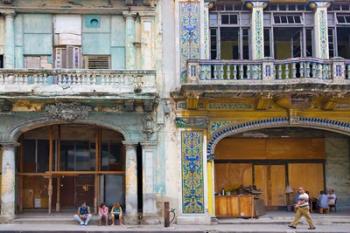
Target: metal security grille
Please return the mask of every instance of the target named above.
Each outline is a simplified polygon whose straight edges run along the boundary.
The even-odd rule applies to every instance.
[[[110,69],[110,56],[85,56],[84,59],[84,67],[87,69]]]

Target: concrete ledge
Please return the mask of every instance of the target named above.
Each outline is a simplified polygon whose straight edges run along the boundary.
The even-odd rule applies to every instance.
[[[211,223],[211,217],[208,215],[180,215],[182,216],[178,216],[176,219],[177,224],[182,225],[198,225],[196,224],[205,225],[210,225]]]

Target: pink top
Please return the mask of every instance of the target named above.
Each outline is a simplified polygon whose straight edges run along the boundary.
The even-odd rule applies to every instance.
[[[103,206],[105,207],[99,207],[99,216],[104,216],[108,215],[108,213],[109,211],[107,206]]]

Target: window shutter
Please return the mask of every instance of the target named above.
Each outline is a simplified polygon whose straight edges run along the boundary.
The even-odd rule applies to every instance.
[[[108,56],[87,56],[85,57],[84,58],[84,68],[89,69],[110,69],[110,57]]]
[[[56,48],[55,51],[55,68],[66,68],[66,48]]]

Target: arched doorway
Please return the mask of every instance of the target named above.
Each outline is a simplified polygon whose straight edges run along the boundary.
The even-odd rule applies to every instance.
[[[123,135],[118,132],[92,125],[76,124],[58,124],[39,128],[28,131],[22,134],[19,138],[20,145],[17,151],[17,196],[16,201],[18,210],[48,209],[49,212],[75,208],[85,201],[96,210],[97,204],[104,202],[110,205],[115,202],[119,202],[125,206],[125,149],[122,143],[124,139]]]
[[[311,198],[317,198],[320,191],[329,188],[335,189],[340,202],[339,206],[345,208],[350,207],[349,189],[350,173],[350,141],[349,136],[324,130],[298,127],[277,127],[241,132],[226,136],[217,143],[215,147],[214,170],[214,185],[213,190],[216,194],[215,202],[223,189],[229,195],[238,194],[246,187],[255,185],[262,193],[260,197],[268,209],[284,209],[293,203],[293,197],[297,188],[301,185],[310,192]],[[229,213],[221,208],[218,202],[215,209],[216,216],[221,217]],[[288,195],[290,191],[295,191]]]

